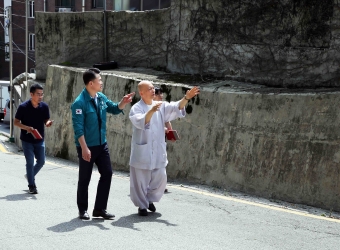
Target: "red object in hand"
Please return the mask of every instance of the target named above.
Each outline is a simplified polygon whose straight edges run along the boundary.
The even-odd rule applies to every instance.
[[[37,129],[35,129],[31,132],[33,136],[35,139],[43,139],[41,135]]]
[[[176,130],[168,130],[168,134],[167,132],[166,135],[167,140],[178,140],[180,139],[178,134]]]

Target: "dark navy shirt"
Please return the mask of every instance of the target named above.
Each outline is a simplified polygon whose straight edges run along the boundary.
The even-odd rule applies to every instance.
[[[39,103],[38,107],[34,108],[31,102],[31,100],[28,100],[19,105],[19,106],[16,113],[15,118],[21,121],[22,124],[37,129],[44,139],[44,132],[45,120],[48,120],[50,117],[49,109],[47,104],[43,102]],[[20,138],[23,141],[31,143],[37,143],[42,141],[38,139],[34,139],[33,135],[25,130],[21,129],[21,133]]]

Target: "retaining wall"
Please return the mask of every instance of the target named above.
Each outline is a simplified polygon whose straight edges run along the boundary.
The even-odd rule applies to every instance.
[[[230,81],[222,81],[203,85],[199,96],[191,100],[186,108],[188,113],[186,119],[172,121],[173,127],[179,131],[181,139],[175,143],[167,143],[169,164],[167,168],[169,179],[184,180],[245,192],[265,197],[306,204],[340,211],[339,194],[340,170],[340,150],[339,141],[340,137],[339,122],[340,92],[330,92],[326,90],[315,92],[288,92],[283,89],[272,89]],[[44,92],[44,99],[49,105],[54,125],[46,134],[47,154],[77,161],[73,135],[70,105],[83,88],[82,75],[83,69],[49,65]],[[188,86],[168,80],[162,80],[159,72],[142,69],[122,69],[101,74],[105,86],[103,92],[111,99],[117,101],[125,94],[137,90],[137,83],[143,79],[152,80],[163,88],[167,101],[173,101],[182,98]],[[130,107],[128,104],[124,115],[113,116],[109,115],[107,121],[107,135],[113,169],[128,171],[132,127],[128,117]],[[140,97],[137,93],[134,103]]]

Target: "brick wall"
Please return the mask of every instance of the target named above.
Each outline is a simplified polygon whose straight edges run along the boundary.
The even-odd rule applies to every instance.
[[[12,10],[13,14],[12,19],[13,24],[12,28],[13,40],[13,78],[22,73],[25,72],[25,42],[26,44],[25,37],[25,17],[26,15],[25,4],[21,2],[16,2],[12,1]],[[28,69],[35,67],[35,51],[29,51],[28,54],[29,59],[28,60]],[[34,33],[34,18],[28,18],[28,33]]]
[[[5,60],[4,43],[5,42],[4,35],[4,29],[1,28],[0,31],[0,37],[1,41],[0,42],[1,46],[0,53],[0,79],[8,79],[9,75],[9,62],[6,62]],[[4,6],[4,1],[2,0],[0,0],[0,7],[3,8]],[[4,25],[4,20],[2,17],[0,20],[3,25]]]

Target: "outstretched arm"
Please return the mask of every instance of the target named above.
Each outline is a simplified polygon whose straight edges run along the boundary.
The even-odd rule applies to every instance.
[[[118,105],[118,108],[121,110],[123,110],[127,104],[132,102],[132,99],[135,94],[134,92],[129,94],[128,94],[124,96]]]
[[[183,109],[190,99],[199,94],[200,92],[200,88],[197,86],[194,87],[186,92],[186,95],[180,100],[179,104],[179,108],[180,110]]]

